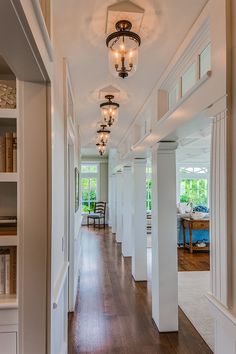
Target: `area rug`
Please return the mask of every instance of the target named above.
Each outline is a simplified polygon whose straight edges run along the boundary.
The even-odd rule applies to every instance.
[[[210,271],[193,271],[191,272],[178,272],[179,304],[180,307],[186,315],[208,345],[214,353],[214,323],[208,307],[208,301],[205,295],[209,291],[210,287]]]

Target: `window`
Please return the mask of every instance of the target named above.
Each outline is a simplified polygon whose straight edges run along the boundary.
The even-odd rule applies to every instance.
[[[96,164],[82,164],[81,167],[81,173],[98,173],[98,165]]]
[[[150,178],[147,178],[146,181],[146,211],[150,212],[152,209],[152,181]]]
[[[152,178],[151,180],[152,174],[152,168],[149,166],[147,166],[146,169],[146,211],[149,212],[152,210]]]
[[[176,104],[178,100],[179,94],[179,86],[177,82],[174,87],[170,90],[169,95],[169,110],[171,110]]]
[[[191,200],[194,206],[200,205],[207,206],[208,206],[208,183],[207,179],[182,179],[180,183],[180,201],[181,203],[185,202],[189,202],[189,200]]]
[[[98,164],[81,164],[81,174],[82,196],[82,212],[87,212],[92,211],[94,210],[95,202],[97,201],[98,197],[98,173],[99,171]]]
[[[182,96],[183,96],[193,87],[196,82],[196,65],[194,62],[187,70],[183,75],[182,78]]]
[[[210,44],[201,52],[199,60],[200,70],[200,78],[202,78],[210,69],[211,71],[211,44]]]
[[[209,172],[207,167],[182,167],[179,169],[180,179],[180,203],[186,203],[191,200],[194,206],[201,205],[208,206],[208,172]]]

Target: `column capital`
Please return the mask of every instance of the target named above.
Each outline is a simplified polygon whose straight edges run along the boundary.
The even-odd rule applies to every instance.
[[[154,149],[156,149],[158,153],[164,153],[174,151],[177,149],[178,145],[178,143],[173,141],[160,141],[162,142],[158,142],[154,147]]]
[[[134,158],[133,162],[135,163],[133,164],[146,164],[147,160],[146,158]]]
[[[132,166],[130,166],[126,165],[128,166],[123,166],[123,172],[131,172],[132,170]]]
[[[212,116],[213,122],[214,123],[215,123],[222,120],[227,119],[228,115],[228,110],[223,110],[225,111],[220,112],[213,117]]]

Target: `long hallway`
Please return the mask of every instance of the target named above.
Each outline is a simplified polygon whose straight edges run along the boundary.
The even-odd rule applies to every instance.
[[[150,282],[135,282],[131,275],[131,258],[123,258],[120,245],[116,243],[114,235],[108,230],[88,228],[84,227],[82,233],[82,259],[79,289],[75,313],[69,315],[69,354],[90,353],[153,354],[169,354],[173,353],[186,354],[208,354],[212,353],[181,310],[179,310],[179,333],[172,333],[160,334],[151,318],[151,293]],[[148,273],[149,281],[151,268],[149,260]]]

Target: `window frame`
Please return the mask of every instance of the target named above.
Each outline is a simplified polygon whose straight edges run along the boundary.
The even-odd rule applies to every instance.
[[[82,179],[85,178],[89,179],[93,178],[96,178],[97,180],[96,194],[96,198],[95,202],[99,200],[100,198],[100,164],[97,162],[81,162],[81,204],[82,214],[85,215],[89,213],[90,212],[83,211],[83,196]],[[82,165],[96,165],[97,167],[97,172],[82,172]],[[88,203],[90,206],[90,199],[88,199]],[[89,192],[90,190],[90,185],[88,190]]]

